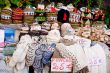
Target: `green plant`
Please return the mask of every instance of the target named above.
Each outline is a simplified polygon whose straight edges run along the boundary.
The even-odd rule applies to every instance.
[[[29,2],[33,0],[10,0],[12,4],[17,5],[15,6],[21,7],[25,4],[26,5],[31,5],[31,2]]]
[[[100,9],[103,9],[104,5],[104,0],[97,0],[98,5]]]
[[[79,5],[78,4],[79,1],[80,3],[80,0],[76,0],[74,3],[75,6]]]

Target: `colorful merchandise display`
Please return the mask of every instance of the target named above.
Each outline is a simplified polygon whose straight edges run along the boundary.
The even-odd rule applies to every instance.
[[[104,11],[98,8],[90,8],[89,5],[83,7],[79,2],[79,1],[68,4],[67,2],[67,4],[52,2],[48,0],[49,4],[45,0],[41,0],[41,2],[37,3],[36,2],[38,2],[38,0],[16,0],[18,1],[10,0],[11,4],[15,4],[11,6],[10,7],[6,5],[6,7],[2,9],[1,8],[0,29],[0,73],[110,73],[110,67],[109,69],[110,61],[110,47],[109,49],[110,41],[110,30],[106,28],[106,27],[103,22],[104,22]],[[18,8],[13,6],[17,4]],[[37,4],[34,6],[34,2]],[[6,0],[6,4],[8,3]]]

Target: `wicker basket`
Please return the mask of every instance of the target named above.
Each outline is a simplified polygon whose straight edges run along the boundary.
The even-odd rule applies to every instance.
[[[34,9],[29,6],[27,6],[24,11],[24,23],[31,24],[34,22],[34,16],[35,14]]]
[[[19,24],[23,23],[23,10],[19,8],[17,8],[13,10],[12,15],[12,20],[14,24]]]
[[[34,22],[34,15],[24,15],[24,23],[31,24]]]
[[[11,24],[12,23],[11,14],[12,16],[12,11],[8,9],[3,9],[1,12],[1,23],[4,24]]]

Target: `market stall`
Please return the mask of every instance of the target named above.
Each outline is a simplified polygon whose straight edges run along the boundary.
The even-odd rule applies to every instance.
[[[90,8],[87,6],[78,7],[73,4],[68,4],[66,5],[62,3],[57,3],[53,2],[48,4],[43,4],[43,1],[42,1],[33,7],[29,1],[15,1],[11,0],[11,4],[12,3],[18,6],[14,8],[9,5],[7,5],[1,9],[0,14],[1,18],[0,19],[0,73],[110,73],[110,67],[109,69],[110,61],[110,50],[108,45],[110,45],[110,30],[107,30],[107,26],[105,25],[104,24],[105,13],[99,8]],[[22,6],[22,4],[26,4],[24,3],[28,4],[26,6]],[[7,4],[10,2],[8,1],[5,3]]]

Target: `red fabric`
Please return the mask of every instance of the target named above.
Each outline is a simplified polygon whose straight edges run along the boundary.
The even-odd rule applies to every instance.
[[[64,16],[63,20],[67,20],[67,16],[65,12],[64,14]]]

